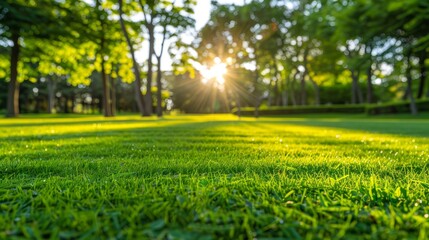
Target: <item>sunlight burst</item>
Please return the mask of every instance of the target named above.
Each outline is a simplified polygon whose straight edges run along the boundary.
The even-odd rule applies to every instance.
[[[205,84],[212,80],[215,80],[215,82],[219,87],[223,87],[225,83],[224,75],[228,72],[227,71],[226,64],[221,61],[219,57],[214,59],[214,64],[211,68],[207,68],[207,67],[201,69],[200,71],[203,77],[202,82]]]

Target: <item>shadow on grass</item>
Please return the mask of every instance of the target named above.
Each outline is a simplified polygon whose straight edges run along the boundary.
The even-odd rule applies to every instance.
[[[148,123],[170,121],[172,122],[177,121],[182,121],[179,119],[167,119],[169,120],[161,119],[147,119],[141,118],[143,119],[110,119],[88,120],[70,120],[60,121],[54,122],[56,121],[36,122],[22,122],[18,121],[11,123],[0,123],[0,126],[7,127],[28,127],[49,126],[74,126],[90,124],[123,124],[144,123]],[[46,118],[46,120],[52,120],[55,118]]]
[[[316,127],[361,131],[378,134],[386,134],[399,136],[422,137],[426,138],[429,137],[429,121],[422,120],[402,119],[352,119],[297,119],[293,120],[289,119],[284,119],[274,118],[271,120],[259,120],[258,123],[283,124]]]
[[[215,140],[217,136],[236,136],[234,132],[216,131],[226,126],[241,127],[252,126],[264,130],[261,124],[285,124],[289,127],[295,125],[315,127],[315,132],[321,127],[336,128],[365,131],[369,131],[384,127],[382,133],[393,134],[402,123],[362,122],[353,121],[341,122],[322,120],[293,120],[243,121],[178,122],[173,125],[152,127],[143,127],[114,130],[101,130],[89,132],[33,136],[16,136],[0,138],[1,142],[7,141],[15,146],[18,152],[0,155],[3,160],[0,169],[4,177],[9,178],[20,176],[24,178],[41,178],[53,176],[65,177],[86,174],[101,176],[109,176],[122,173],[137,177],[144,176],[173,176],[179,174],[192,174],[201,175],[209,173],[234,174],[243,173],[250,173],[260,175],[275,175],[285,171],[297,178],[310,174],[321,174],[333,177],[337,177],[345,171],[338,171],[338,166],[350,174],[361,174],[367,177],[373,174],[376,169],[377,174],[394,177],[400,174],[412,171],[417,174],[427,171],[425,161],[415,163],[411,166],[398,163],[394,166],[399,170],[388,168],[381,170],[369,163],[356,163],[333,161],[323,163],[311,162],[301,163],[297,157],[289,161],[264,161],[281,154],[271,156],[263,153],[273,151],[266,148],[259,151],[250,149],[258,142],[250,144],[226,139],[219,141],[225,145],[223,150],[217,149]],[[328,142],[325,137],[315,136],[310,132],[302,136],[308,141],[328,146],[335,145],[343,149],[350,145],[350,141],[336,142]],[[408,128],[408,135],[425,136],[428,131],[425,127],[426,122],[422,122],[412,128]],[[25,144],[34,141],[41,145],[32,150],[24,149]],[[300,157],[316,156],[303,149]],[[68,140],[62,142],[61,147],[56,148],[56,140]],[[253,133],[249,131],[248,135],[242,135],[238,138],[250,137]],[[209,161],[223,160],[219,163],[213,163]],[[275,134],[273,129],[267,129],[270,133]],[[81,143],[78,139],[89,140]],[[352,140],[353,145],[359,143]]]
[[[381,168],[370,164],[329,162],[331,163],[305,163],[297,162],[260,164],[247,161],[235,162],[229,165],[211,165],[210,162],[195,164],[160,161],[166,165],[156,164],[152,161],[147,161],[144,159],[129,161],[115,161],[91,160],[58,162],[47,164],[47,162],[35,164],[29,163],[12,166],[3,165],[1,168],[3,179],[16,179],[21,182],[24,179],[41,179],[55,177],[71,179],[84,176],[91,177],[95,182],[110,178],[142,178],[149,179],[168,178],[174,180],[177,176],[207,177],[214,178],[224,176],[231,177],[235,176],[238,177],[244,174],[248,177],[254,177],[258,176],[262,179],[280,176],[285,173],[288,179],[293,180],[322,179],[332,178],[336,179],[346,176],[357,176],[364,180],[368,180],[371,176],[375,175],[380,178],[403,179],[411,173],[415,176],[421,175],[426,176],[428,171],[427,164],[423,162],[406,165],[399,165]]]
[[[24,122],[19,120],[12,122],[0,122],[0,127],[16,128],[25,127],[62,126],[68,126],[70,127],[82,125],[111,124],[117,124],[122,126],[127,125],[150,123],[163,123],[172,122],[174,126],[182,125],[195,126],[218,127],[221,125],[232,123],[263,123],[279,125],[283,124],[315,127],[330,128],[353,130],[382,134],[416,137],[429,137],[429,119],[396,118],[390,117],[372,118],[361,116],[345,116],[341,115],[327,116],[322,115],[307,117],[309,116],[280,117],[266,117],[256,120],[249,117],[242,118],[242,121],[220,120],[211,121],[207,119],[197,122],[184,116],[166,119],[146,118],[140,118],[134,115],[133,119],[123,119],[122,116],[117,118],[111,118],[90,119],[85,119],[83,115],[76,115],[76,118],[70,120],[59,114],[58,118],[53,118],[46,115],[46,121],[38,122],[42,119],[38,118],[36,122],[28,122],[29,116],[23,118]],[[168,130],[168,127],[158,126]],[[141,127],[133,129],[136,130]]]

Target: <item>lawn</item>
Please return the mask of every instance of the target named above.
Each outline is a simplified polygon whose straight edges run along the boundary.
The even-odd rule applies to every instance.
[[[266,238],[293,239],[320,238],[369,239],[425,239],[429,237],[429,120],[405,118],[332,117],[244,118],[240,120],[231,115],[196,115],[192,116],[168,116],[163,119],[123,116],[107,119],[100,117],[68,116],[35,118],[29,116],[16,119],[0,119],[0,239],[29,238],[75,239],[79,238],[158,239],[262,239]]]

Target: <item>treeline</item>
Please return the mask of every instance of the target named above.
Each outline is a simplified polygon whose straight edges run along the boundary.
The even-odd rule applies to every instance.
[[[180,35],[193,26],[194,21],[191,17],[195,1],[166,1],[94,0],[84,1],[66,0],[62,1],[48,0],[29,1],[23,0],[0,0],[0,75],[1,89],[7,84],[7,96],[0,101],[0,106],[5,106],[7,116],[12,117],[18,116],[20,110],[26,111],[67,112],[77,111],[82,112],[103,112],[105,116],[114,116],[117,108],[123,111],[137,111],[144,116],[151,116],[154,112],[161,117],[168,104],[165,79],[161,64],[161,59],[168,46],[164,43],[168,39],[170,43],[180,41]],[[147,60],[142,64],[137,61],[136,52],[144,46],[148,48]],[[127,84],[132,84],[132,92]]]
[[[259,106],[286,106],[336,104],[355,104],[388,102],[398,100],[409,100],[412,113],[417,114],[415,99],[429,97],[429,89],[426,83],[428,62],[429,36],[429,4],[423,0],[389,0],[375,1],[353,0],[314,0],[264,1],[249,1],[243,6],[231,4],[215,5],[209,22],[201,31],[197,40],[193,46],[198,54],[194,55],[198,61],[207,64],[213,64],[213,57],[219,57],[228,64],[227,94],[235,107],[246,106],[254,107],[257,116]]]
[[[19,84],[19,107],[20,113],[71,113],[94,114],[103,114],[103,90],[101,81],[101,77],[99,73],[95,73],[90,76],[91,81],[89,85],[80,84],[76,86],[71,85],[68,81],[66,77],[61,77],[54,79],[42,77],[35,82],[25,81]],[[132,85],[123,82],[118,79],[110,79],[112,93],[110,94],[113,114],[114,116],[117,112],[138,112],[138,110],[133,98],[132,98],[134,90]],[[7,89],[7,84],[0,84],[0,109],[6,109]],[[163,102],[167,100],[168,96],[164,96]],[[151,91],[156,94],[156,88]],[[167,93],[164,90],[164,95]],[[155,110],[156,106],[152,108]]]
[[[343,104],[384,103],[399,100],[409,101],[412,114],[417,114],[416,99],[428,98],[429,94],[427,79],[429,40],[429,6],[425,0],[383,0],[377,1],[355,0],[254,0],[242,5],[212,3],[212,10],[209,22],[196,34],[193,42],[183,42],[183,34],[190,35],[194,26],[193,11],[196,1],[96,0],[81,1],[69,0],[58,1],[52,0],[2,0],[0,6],[0,107],[6,109],[6,115],[12,117],[24,112],[62,112],[79,111],[113,116],[118,111],[136,111],[145,117],[155,113],[159,116],[172,107],[185,112],[230,112],[233,108],[254,107],[257,116],[259,107]],[[204,78],[203,69],[215,66],[220,61],[227,69],[223,83]],[[166,53],[173,60],[172,73],[166,76],[161,60]],[[143,63],[138,63],[140,49],[146,49],[148,57]]]

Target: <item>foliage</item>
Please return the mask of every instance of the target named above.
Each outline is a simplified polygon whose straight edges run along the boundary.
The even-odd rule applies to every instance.
[[[115,93],[108,79],[116,79],[128,83],[134,83],[135,97],[142,115],[151,115],[154,100],[151,89],[154,75],[158,89],[176,93],[174,105],[180,110],[190,112],[212,112],[213,107],[223,112],[232,108],[270,106],[321,105],[333,103],[375,103],[395,101],[403,99],[422,99],[429,96],[427,77],[429,49],[428,25],[429,7],[425,0],[384,0],[380,1],[350,0],[345,1],[325,0],[282,1],[276,0],[253,0],[240,4],[223,4],[213,0],[209,22],[196,33],[192,28],[195,22],[193,18],[196,1],[121,0],[121,8],[116,0],[61,1],[49,0],[32,1],[16,0],[0,1],[0,78],[5,78],[13,89],[8,96],[8,108],[13,109],[8,116],[16,116],[20,110],[15,107],[19,93],[19,84],[27,80],[36,86],[42,78],[56,79],[65,77],[74,88],[80,85],[90,86],[94,72],[100,72],[103,85],[103,103],[106,109],[113,100],[108,96]],[[172,69],[179,82],[183,75],[192,79],[187,81],[203,88],[202,70],[216,66],[218,60],[228,67],[222,91],[214,90],[209,85],[204,92],[214,98],[198,106],[190,106],[194,101],[189,99],[194,94],[183,92],[193,88],[168,83],[167,77],[163,76],[163,68]],[[172,66],[161,66],[164,48],[168,50],[173,62]],[[146,61],[137,62],[134,52],[149,51]],[[190,43],[183,35],[196,35],[196,40]],[[162,91],[158,91],[157,98],[162,102]],[[122,17],[123,29],[119,21],[119,11]],[[133,50],[134,60],[130,56],[129,48]],[[157,115],[163,115],[158,107]],[[127,32],[127,41],[123,31]],[[133,105],[126,109],[135,109]],[[214,99],[222,95],[222,99]]]
[[[367,107],[367,113],[370,114],[376,115],[377,114],[389,114],[406,113],[410,112],[410,102],[408,101],[402,101],[400,102],[396,102],[379,104],[370,106]],[[429,110],[429,100],[425,99],[423,100],[417,100],[416,103],[417,106],[420,111],[428,112]]]
[[[300,114],[313,114],[336,113],[361,114],[366,112],[366,105],[362,104],[363,105],[351,104],[348,105],[344,104],[339,105],[333,105],[311,106],[297,106],[281,107],[283,106],[274,107],[260,108],[259,112],[261,116],[279,115]],[[240,114],[244,116],[253,116],[254,108],[241,108]],[[238,114],[237,110],[234,110],[233,113]]]

